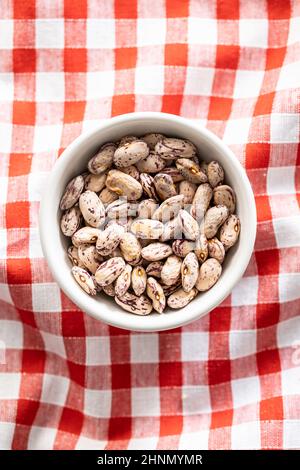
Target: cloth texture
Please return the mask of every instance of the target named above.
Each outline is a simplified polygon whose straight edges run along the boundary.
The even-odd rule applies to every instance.
[[[300,5],[299,1],[255,0],[91,0],[87,1],[3,0],[1,4],[0,37],[0,419],[0,449],[300,449],[300,229],[299,206],[300,176],[299,128],[300,124]],[[227,143],[246,170],[255,194],[258,215],[257,238],[254,252],[244,277],[220,306],[200,320],[176,330],[150,334],[132,333],[108,326],[87,316],[64,295],[52,278],[41,251],[38,229],[39,201],[49,173],[60,154],[78,135],[112,116],[132,111],[161,111],[185,116],[213,131]]]

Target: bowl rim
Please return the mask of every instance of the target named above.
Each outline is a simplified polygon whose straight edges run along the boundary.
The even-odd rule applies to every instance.
[[[177,115],[158,112],[133,112],[110,118],[101,122],[94,128],[81,134],[67,146],[55,163],[49,175],[48,182],[42,195],[39,213],[39,234],[43,253],[54,279],[63,291],[82,311],[103,322],[119,328],[134,331],[153,332],[178,328],[198,319],[207,314],[221,303],[231,292],[233,288],[243,275],[249,263],[255,243],[257,224],[256,208],[254,196],[246,171],[229,147],[217,136],[199,123]],[[239,174],[249,203],[247,217],[250,221],[250,228],[247,232],[247,245],[248,249],[243,252],[240,261],[233,271],[235,275],[229,277],[226,290],[216,291],[214,299],[206,309],[199,313],[197,308],[189,312],[181,319],[175,314],[181,310],[164,316],[153,316],[153,322],[146,324],[142,321],[143,317],[129,314],[124,316],[121,321],[115,321],[113,317],[93,307],[93,299],[78,287],[81,292],[70,289],[69,283],[63,275],[54,259],[55,247],[51,246],[51,237],[48,229],[49,223],[49,211],[53,210],[49,195],[59,176],[70,160],[74,157],[74,153],[79,145],[94,135],[108,128],[121,122],[147,119],[178,123],[201,133],[203,138],[210,141],[219,148]]]

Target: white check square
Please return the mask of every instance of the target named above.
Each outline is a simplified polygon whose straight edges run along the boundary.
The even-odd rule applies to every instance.
[[[145,388],[132,388],[131,392],[132,402],[132,417],[155,416],[160,416],[160,395],[159,388],[153,387]]]
[[[8,320],[2,319],[0,322],[0,340],[2,340],[5,347],[8,348],[21,349],[23,346],[23,327],[21,322],[16,321],[12,320]]]
[[[182,361],[204,361],[208,359],[209,343],[209,336],[208,332],[183,332],[181,336],[182,342],[181,346],[182,354]]]
[[[65,95],[65,90],[64,73],[60,72],[36,72],[36,100],[39,102],[63,102]]]
[[[208,449],[209,437],[209,430],[204,430],[199,432],[191,433],[182,433],[179,440],[179,444],[178,449],[181,450],[190,450],[201,449],[206,450]]]
[[[268,21],[265,19],[239,19],[239,36],[240,46],[253,47],[257,47],[266,48],[268,45]]]
[[[267,191],[268,195],[281,194],[295,194],[295,167],[269,167],[267,174]]]
[[[300,448],[300,442],[299,423],[299,419],[294,421],[285,419],[283,422],[283,448],[289,450],[297,449],[298,451]]]
[[[65,405],[69,388],[70,381],[65,377],[52,375],[48,374],[44,374],[43,379],[43,384],[42,388],[41,401],[45,403],[49,403],[61,406],[63,407]]]
[[[200,385],[198,386],[183,386],[182,392],[182,396],[183,410],[184,415],[197,415],[203,413],[210,413],[211,411],[210,396],[209,387],[205,385]]]
[[[224,134],[223,139],[227,144],[244,144],[248,139],[249,132],[251,123],[251,118],[243,118],[241,119],[232,119],[228,121],[226,125]]]
[[[214,75],[214,71],[212,68],[188,67],[186,77],[185,89],[184,93],[188,95],[203,96],[208,96],[211,94]]]
[[[254,376],[252,377],[242,378],[240,379],[232,380],[231,385],[232,388],[233,402],[235,408],[259,402],[261,398],[260,393],[260,382],[258,376]]]
[[[288,42],[287,40],[288,45],[290,45],[300,42],[300,17],[298,16],[296,17],[291,17],[289,20],[289,29]]]
[[[19,393],[21,378],[21,374],[19,373],[15,373],[3,372],[5,373],[0,373],[0,399],[3,400],[9,400],[18,399],[19,397]]]
[[[139,18],[137,21],[137,43],[139,47],[146,46],[164,44],[166,37],[166,19],[162,18]]]
[[[2,259],[6,259],[7,253],[7,230],[5,229],[0,229],[0,241],[1,239],[0,248],[0,258]]]
[[[34,141],[33,146],[34,152],[46,152],[50,150],[55,150],[59,148],[62,134],[62,129],[61,125],[46,125],[42,126],[34,126]],[[31,178],[33,179],[36,177],[34,176]]]
[[[42,172],[37,172],[33,173],[30,173],[28,179],[28,191],[29,201],[40,201],[46,181],[49,176],[49,174],[45,172],[41,173]],[[53,129],[51,129],[52,133],[51,132],[52,137],[54,133]],[[39,126],[39,130],[44,128],[40,127]],[[55,127],[57,126],[51,126],[52,127],[50,128]]]
[[[300,285],[300,273],[281,273],[279,276],[279,296],[280,302],[288,302],[293,301],[299,299]]]
[[[81,435],[78,438],[76,445],[76,450],[104,450],[107,443],[107,441],[90,439]]]
[[[256,353],[256,331],[252,330],[242,330],[240,331],[230,331],[229,335],[230,347],[230,355],[231,359],[234,359],[251,355]]]
[[[12,125],[8,123],[0,123],[0,136],[1,148],[1,152],[9,153],[11,151],[12,139]],[[1,87],[1,81],[0,83],[0,89]],[[4,100],[4,102],[7,98],[7,96]],[[1,91],[0,94],[1,96]]]
[[[132,438],[129,443],[128,448],[128,449],[133,450],[155,450],[157,449],[158,437],[153,436],[155,437],[136,438]]]
[[[103,97],[112,97],[114,90],[114,71],[105,71],[101,72],[89,72],[86,74],[87,80],[87,99],[95,99]]]
[[[131,346],[131,363],[159,363],[159,352],[158,335],[155,333],[151,333],[149,334],[133,334],[130,336]]]
[[[147,67],[137,67],[135,74],[135,93],[143,95],[162,95],[164,88],[164,70],[162,66],[149,66]]]
[[[0,49],[12,49],[13,47],[13,20],[9,19],[3,19],[5,20],[0,20]],[[1,7],[4,8],[4,6]]]
[[[58,335],[53,334],[40,330],[40,332],[44,342],[45,347],[44,345],[46,351],[51,353],[56,354],[64,358],[66,358],[66,352],[63,337]]]
[[[231,431],[231,446],[232,450],[252,450],[261,448],[260,425],[258,421],[253,421],[255,422],[244,423],[232,426]]]
[[[188,17],[188,44],[209,45],[213,45],[217,44],[217,23],[214,19],[210,19],[193,17]]]
[[[104,336],[100,337],[86,337],[86,365],[106,365],[110,364],[111,360],[110,355],[110,342],[108,336]]]
[[[29,231],[29,257],[32,258],[42,258],[43,254],[41,246],[39,231],[37,227],[31,227]]]
[[[12,448],[12,444],[14,435],[15,425],[14,423],[2,422],[0,424],[0,450],[11,450]]]
[[[111,19],[96,19],[90,18],[86,20],[87,38],[87,48],[92,49],[103,49],[105,48],[110,49],[115,47],[115,20]],[[126,53],[126,50],[123,52]]]
[[[7,284],[2,284],[1,282],[0,287],[0,300],[6,302],[10,304],[13,304],[12,298],[11,297],[9,288]],[[1,321],[0,319],[0,323],[1,325]],[[0,330],[1,332],[1,328]]]
[[[57,429],[37,426],[32,426],[30,432],[28,440],[28,450],[52,450],[54,445],[55,439],[57,433]]]
[[[278,114],[272,113],[271,116],[270,130],[272,143],[289,143],[298,142],[299,136],[299,131],[300,119],[299,114]]]
[[[64,20],[51,18],[52,19],[35,19],[36,47],[41,49],[46,48],[64,48]]]
[[[234,88],[234,92],[233,94],[234,98],[242,98],[255,97],[259,95],[263,81],[264,73],[263,71],[241,70],[237,70],[236,72]]]
[[[278,90],[283,90],[297,88],[299,87],[300,73],[300,61],[296,61],[298,62],[294,62],[281,66],[279,77],[276,88]]]
[[[278,248],[282,248],[300,246],[300,217],[295,215],[295,216],[273,219],[273,223],[277,245]]]
[[[279,323],[277,329],[277,340],[279,348],[290,347],[295,346],[295,351],[300,343],[300,317],[298,316],[285,321]]]
[[[84,413],[93,417],[98,418],[109,418],[111,414],[111,410],[112,392],[111,390],[100,390],[84,389]]]
[[[0,177],[0,185],[1,189],[0,194],[0,202],[1,204],[5,204],[7,200],[7,191],[9,178],[5,176],[4,177]],[[1,240],[2,242],[2,238],[0,238]]]
[[[258,276],[248,276],[242,278],[234,288],[232,292],[232,306],[250,305],[254,305],[257,303],[258,283]]]
[[[300,396],[300,339],[298,345],[295,349],[295,354],[292,353],[292,362],[294,362],[294,365],[299,367],[295,367],[288,369],[282,371],[281,376],[282,392],[283,396],[291,395]]]
[[[85,119],[82,124],[82,132],[87,132],[92,130],[98,128],[99,124],[99,120],[91,120]]]
[[[13,99],[14,95],[14,77],[12,73],[0,73],[0,100],[6,102],[6,101],[10,101]]]

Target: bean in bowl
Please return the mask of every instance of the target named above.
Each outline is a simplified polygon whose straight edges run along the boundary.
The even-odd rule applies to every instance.
[[[221,276],[222,264],[229,249],[237,242],[240,231],[240,221],[235,213],[236,197],[233,188],[224,183],[225,177],[223,168],[217,161],[205,162],[199,160],[196,146],[188,140],[166,136],[156,133],[150,133],[141,137],[125,136],[118,142],[104,144],[88,163],[86,172],[75,177],[68,183],[60,202],[61,216],[61,229],[64,235],[71,238],[68,255],[73,265],[72,272],[75,280],[88,295],[105,294],[114,298],[115,302],[126,311],[139,315],[147,315],[154,311],[162,313],[167,305],[173,309],[182,308],[203,292],[213,287]]]

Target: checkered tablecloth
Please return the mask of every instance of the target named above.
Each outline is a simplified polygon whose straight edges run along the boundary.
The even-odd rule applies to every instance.
[[[299,126],[300,90],[300,2],[284,0],[88,0],[0,0],[0,12],[0,322],[0,449],[133,449],[140,448],[177,449],[300,448],[300,229],[299,206],[300,176]],[[68,300],[51,277],[41,251],[37,223],[40,197],[49,172],[65,147],[82,132],[115,115],[134,111],[162,111],[182,115],[208,127],[226,142],[246,169],[255,193],[258,215],[258,230],[255,250],[245,275],[227,299],[209,315],[183,328],[156,334],[131,333],[110,327],[87,316]]]

